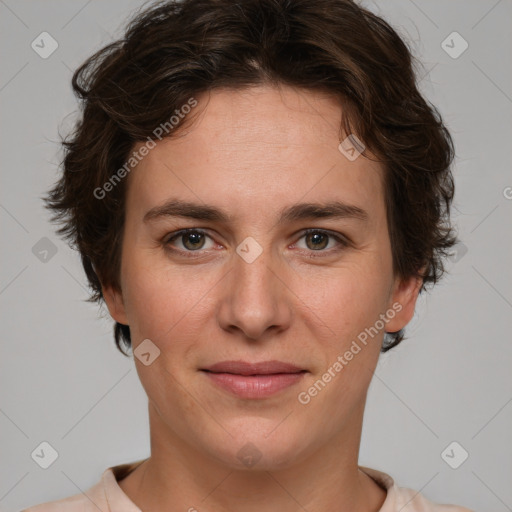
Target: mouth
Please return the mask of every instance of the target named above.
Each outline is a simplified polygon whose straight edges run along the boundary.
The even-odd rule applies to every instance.
[[[287,374],[303,372],[305,370],[290,363],[283,362],[274,360],[251,363],[239,360],[239,361],[230,360],[217,363],[202,370],[214,373],[225,373],[248,376],[255,375]]]
[[[255,363],[251,363],[243,361],[223,361],[201,370],[213,383],[223,390],[242,398],[253,399],[264,399],[299,382],[308,371],[292,364],[274,360]]]

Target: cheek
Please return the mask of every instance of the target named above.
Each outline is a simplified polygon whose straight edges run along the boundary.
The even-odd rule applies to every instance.
[[[379,265],[375,258],[374,262],[366,261],[366,264],[348,265],[343,268],[338,268],[319,279],[317,275],[299,279],[293,288],[306,306],[305,310],[313,324],[324,323],[332,341],[333,337],[338,339],[336,346],[342,345],[357,335],[361,330],[374,324],[380,313],[384,312],[387,302],[390,281],[387,270]],[[307,313],[308,307],[311,313]]]
[[[311,294],[303,315],[315,335],[315,343],[319,352],[323,353],[323,364],[308,382],[307,386],[300,390],[306,393],[301,398],[310,402],[304,406],[310,418],[322,418],[323,428],[327,431],[336,432],[341,423],[360,406],[362,398],[366,393],[378,360],[383,336],[383,330],[375,331],[375,326],[381,314],[385,312],[388,280],[384,275],[384,268],[380,274],[377,266],[368,265],[363,268],[354,266],[339,270],[335,277],[322,282],[321,290]],[[299,293],[304,294],[306,289],[314,289],[311,282]],[[325,408],[330,408],[331,414],[326,419]]]
[[[200,318],[205,315],[204,310],[211,305],[211,297],[208,292],[214,289],[216,281],[204,275],[200,276],[193,272],[186,272],[181,268],[163,264],[154,265],[155,259],[141,253],[139,257],[135,255],[126,259],[123,269],[125,286],[123,295],[127,314],[130,321],[130,328],[134,345],[146,338],[150,339],[158,345],[163,345],[167,339],[173,339],[173,346],[179,345],[181,339],[197,339],[196,332],[200,325]],[[151,267],[146,266],[148,261],[154,261]]]

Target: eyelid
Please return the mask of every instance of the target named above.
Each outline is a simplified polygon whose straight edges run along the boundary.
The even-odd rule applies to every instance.
[[[331,237],[335,239],[344,246],[348,246],[352,244],[352,240],[344,234],[321,228],[309,228],[301,232],[301,238],[306,235],[312,233],[322,233]],[[324,251],[317,251],[320,252],[326,252]]]
[[[207,232],[201,228],[182,228],[184,229],[177,230],[166,234],[164,238],[163,239],[164,242],[168,242],[173,239],[185,234],[192,232],[196,232],[209,236]]]

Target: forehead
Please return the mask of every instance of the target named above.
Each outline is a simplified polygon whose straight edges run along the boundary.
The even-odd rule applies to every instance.
[[[272,205],[277,212],[284,204],[302,201],[320,201],[339,200],[372,208],[383,202],[382,171],[378,163],[363,157],[350,161],[339,151],[342,105],[337,99],[324,93],[281,87],[260,86],[239,90],[217,89],[197,97],[198,105],[191,114],[193,118],[174,136],[159,141],[140,162],[129,175],[128,200],[132,207],[148,208],[164,202],[171,196],[197,202],[214,203],[226,210],[238,208],[240,215],[255,209],[267,212]]]

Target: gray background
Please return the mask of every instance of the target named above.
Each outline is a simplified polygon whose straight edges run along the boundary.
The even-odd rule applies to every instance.
[[[422,296],[408,332],[409,339],[396,349],[382,356],[370,389],[363,432],[360,464],[389,472],[400,486],[411,487],[436,502],[461,504],[480,511],[512,511],[512,346],[510,338],[512,299],[510,218],[512,207],[511,146],[512,80],[510,68],[512,1],[428,1],[396,0],[363,4],[386,18],[406,39],[423,64],[421,88],[426,96],[439,108],[456,141],[457,157],[454,169],[457,188],[454,217],[468,253],[460,249],[449,264],[451,274],[428,295]],[[2,356],[0,360],[0,510],[13,512],[30,505],[79,493],[97,482],[104,468],[145,457],[150,453],[146,398],[131,359],[125,358],[115,349],[109,317],[99,307],[83,302],[87,296],[86,281],[77,255],[57,237],[39,198],[57,178],[59,158],[58,132],[67,133],[77,107],[70,88],[71,71],[93,52],[120,34],[120,27],[140,1],[28,1],[0,0],[1,67],[0,88],[2,185],[0,195],[1,246],[0,291]],[[32,460],[31,453],[44,440],[58,451],[58,459],[45,471]],[[48,31],[60,46],[51,56],[44,60],[30,46],[42,31]],[[458,469],[450,468],[440,454],[454,440],[470,454]],[[440,43],[457,30],[470,46],[458,59],[447,55]],[[43,258],[39,240],[46,236],[58,251]],[[453,461],[460,457],[460,447],[450,454]]]

